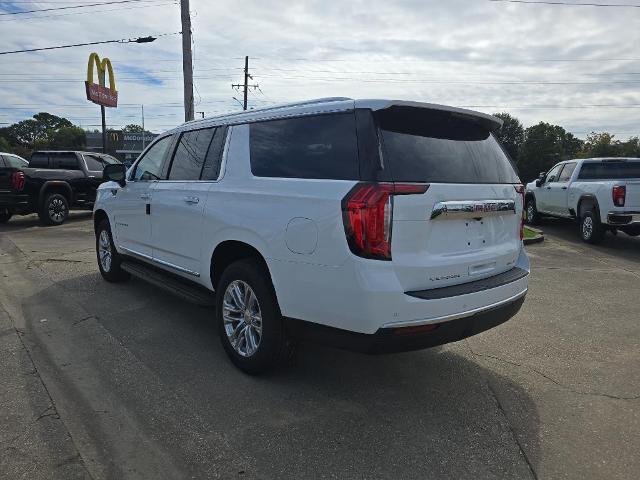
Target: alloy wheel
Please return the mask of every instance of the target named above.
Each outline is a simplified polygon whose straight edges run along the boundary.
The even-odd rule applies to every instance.
[[[48,209],[49,216],[54,222],[59,222],[65,218],[66,212],[66,207],[62,199],[58,198],[54,198],[50,203]]]
[[[99,257],[102,268],[105,272],[109,272],[111,270],[112,258],[111,244],[108,232],[106,230],[102,230],[99,235],[98,250]]]
[[[583,237],[585,240],[590,239],[593,233],[593,219],[589,216],[588,216],[583,219],[582,228],[582,233]]]
[[[533,203],[529,203],[527,207],[527,219],[530,223],[534,218],[535,214],[535,209]]]
[[[235,280],[228,285],[225,291],[223,299],[222,311],[225,332],[232,347],[240,356],[251,357],[258,349],[262,336],[262,314],[258,300],[252,288],[245,282],[241,280]]]

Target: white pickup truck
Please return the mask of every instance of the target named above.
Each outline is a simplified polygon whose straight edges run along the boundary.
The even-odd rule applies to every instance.
[[[578,220],[582,239],[589,243],[600,243],[604,238],[606,231],[616,232],[621,231],[632,236],[640,236],[640,158],[594,158],[563,161],[554,166],[549,172],[542,172],[537,180],[527,184],[525,194],[526,216],[528,224],[537,224],[542,216],[570,218]]]

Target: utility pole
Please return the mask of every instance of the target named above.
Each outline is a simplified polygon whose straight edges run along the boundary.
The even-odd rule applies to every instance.
[[[141,105],[142,125],[142,130],[143,128],[142,135],[142,149],[144,152],[145,146],[145,131],[144,112],[144,105]]]
[[[248,81],[249,77],[248,66],[249,57],[245,56],[244,78],[244,91],[243,110],[247,110],[248,88]]]
[[[194,119],[193,79],[192,49],[191,48],[191,23],[189,9],[189,0],[180,0],[181,10],[182,38],[183,62],[184,97],[185,121],[189,121]]]
[[[248,80],[253,78],[249,72],[249,57],[245,55],[244,78],[244,84],[232,84],[232,88],[238,89],[243,88],[243,110],[247,110],[248,104],[248,94],[249,88],[257,89],[259,86],[258,84],[250,85],[248,84]]]
[[[104,105],[100,105],[101,109],[101,113],[102,133],[102,153],[107,153],[106,148],[107,143],[106,126],[105,107]]]

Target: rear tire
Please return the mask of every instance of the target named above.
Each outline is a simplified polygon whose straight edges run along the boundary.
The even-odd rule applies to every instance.
[[[593,210],[588,210],[582,213],[580,221],[580,234],[583,241],[592,244],[597,244],[602,242],[605,236],[606,231],[604,227],[600,222],[599,216]]]
[[[121,258],[115,248],[108,220],[102,220],[96,231],[96,251],[98,266],[102,277],[109,282],[116,283],[125,281],[130,278],[130,274],[121,268]]]
[[[69,211],[69,203],[66,197],[59,193],[54,193],[52,194],[48,194],[45,198],[38,213],[41,222],[45,225],[60,225],[64,223],[68,217]]]
[[[526,223],[530,225],[538,225],[540,222],[540,216],[537,210],[536,203],[534,198],[529,198],[526,202],[525,210],[526,216]]]
[[[1,210],[0,211],[0,224],[3,224],[8,222],[11,218],[13,214],[11,210],[5,209]]]
[[[235,261],[225,269],[216,290],[216,321],[222,345],[233,364],[247,374],[259,374],[270,370],[287,358],[288,346],[280,310],[268,270],[262,262],[254,258]]]

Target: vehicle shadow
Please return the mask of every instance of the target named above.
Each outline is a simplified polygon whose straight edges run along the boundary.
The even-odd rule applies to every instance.
[[[74,292],[76,298],[102,326],[160,379],[168,391],[177,392],[187,407],[185,415],[199,414],[205,429],[222,434],[231,447],[248,457],[247,478],[530,478],[530,470],[513,437],[526,447],[526,458],[535,470],[539,457],[539,418],[534,402],[523,387],[474,359],[462,343],[429,350],[382,356],[368,356],[306,343],[299,345],[295,355],[287,365],[271,374],[255,377],[245,375],[231,365],[220,343],[210,309],[191,305],[137,279],[116,285],[96,280],[95,275],[84,275],[60,282],[59,286]],[[150,416],[135,412],[150,431],[160,427],[152,422],[162,422],[163,413],[155,410]],[[121,390],[126,383],[114,373],[113,391]],[[190,451],[173,451],[178,458],[190,458]],[[165,430],[172,427],[168,423],[161,426]]]
[[[618,232],[616,236],[608,231],[604,240],[600,245],[592,245],[584,243],[579,236],[577,222],[566,219],[544,218],[540,224],[535,228],[540,228],[545,234],[552,237],[556,237],[573,245],[603,253],[605,253],[623,260],[628,260],[636,262],[640,262],[640,237],[632,237],[622,232]]]
[[[50,226],[42,225],[40,222],[37,214],[31,214],[29,215],[12,217],[6,224],[0,224],[0,233],[5,232],[13,232],[36,228],[58,228],[55,226]],[[68,218],[65,222],[64,225],[72,224],[81,222],[91,218],[93,213],[90,211],[71,211]]]

